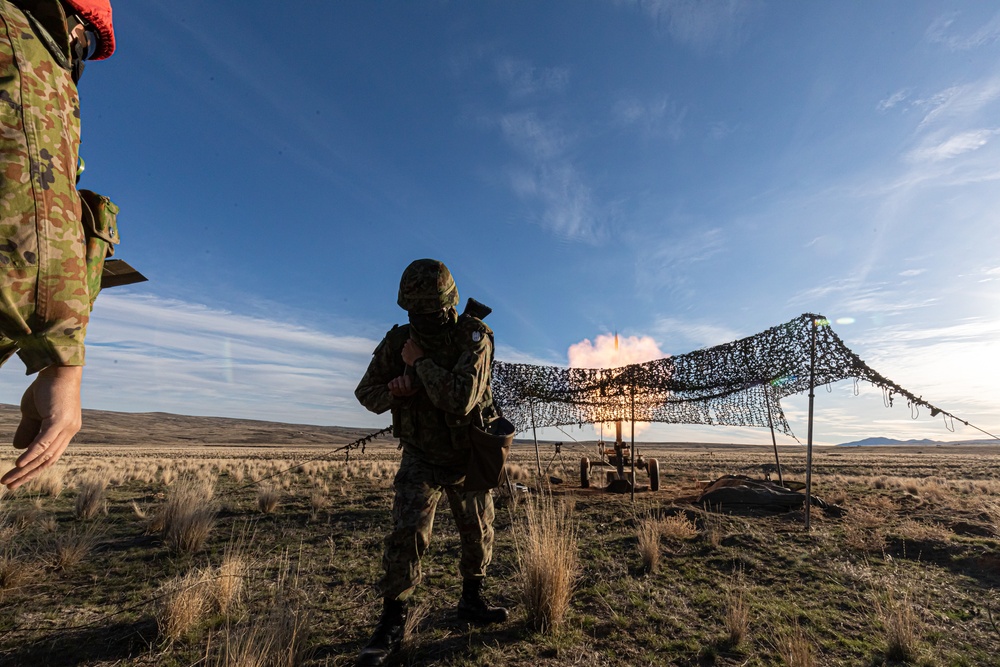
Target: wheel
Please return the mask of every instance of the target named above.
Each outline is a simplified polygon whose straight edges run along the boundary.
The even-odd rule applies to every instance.
[[[587,457],[583,457],[580,462],[580,470],[581,488],[590,488],[590,483],[589,477],[590,469],[590,462]]]
[[[657,459],[651,458],[647,460],[647,467],[650,483],[650,491],[658,491],[660,485],[659,472],[659,468]]]

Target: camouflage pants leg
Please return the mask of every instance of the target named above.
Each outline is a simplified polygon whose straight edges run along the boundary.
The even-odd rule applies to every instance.
[[[487,567],[491,560],[494,537],[493,521],[495,516],[492,496],[490,491],[471,493],[462,492],[460,487],[448,486],[446,490],[451,508],[460,536],[462,553],[458,569],[463,579],[481,579],[485,577]]]
[[[436,508],[443,492],[441,486],[435,483],[431,471],[425,466],[405,454],[394,480],[394,501],[392,509],[392,529],[384,542],[383,564],[384,576],[376,585],[383,598],[406,600],[421,580],[421,559],[430,542]]]

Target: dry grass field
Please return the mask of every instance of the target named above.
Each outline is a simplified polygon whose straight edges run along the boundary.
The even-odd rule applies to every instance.
[[[447,508],[441,506],[400,665],[1000,665],[1000,477],[1000,447],[826,448],[815,454],[814,493],[847,511],[840,517],[812,507],[812,530],[803,530],[803,513],[712,513],[692,503],[702,481],[730,473],[757,476],[774,455],[765,447],[650,445],[643,452],[660,460],[662,487],[630,497],[579,489],[580,446],[541,446],[542,483],[534,476],[535,448],[518,443],[513,454],[512,474],[531,491],[498,497],[497,540],[488,593],[513,609],[511,621],[499,627],[472,628],[456,620],[458,536]],[[350,665],[381,610],[371,585],[378,576],[398,452],[391,440],[282,472],[349,440],[351,433],[308,432],[306,444],[290,444],[301,434],[288,426],[268,444],[265,426],[243,423],[255,435],[249,444],[238,428],[240,446],[222,444],[226,430],[198,441],[198,422],[172,424],[189,439],[181,443],[149,426],[125,428],[101,444],[75,443],[57,469],[28,488],[0,496],[0,665]],[[781,448],[786,479],[804,480],[804,450]]]

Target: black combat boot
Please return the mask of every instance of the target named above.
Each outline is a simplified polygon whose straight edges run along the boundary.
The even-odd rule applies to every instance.
[[[383,612],[371,638],[359,655],[357,663],[358,667],[376,667],[386,664],[389,659],[398,649],[403,638],[407,614],[407,603],[403,601],[385,598]]]
[[[482,596],[483,579],[464,579],[463,584],[463,593],[458,605],[458,618],[478,624],[502,623],[508,619],[508,610],[503,607],[492,607]]]

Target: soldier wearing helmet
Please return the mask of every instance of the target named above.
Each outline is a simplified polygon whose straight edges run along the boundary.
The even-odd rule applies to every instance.
[[[402,274],[397,302],[408,314],[409,324],[392,328],[374,351],[372,360],[355,393],[361,404],[374,413],[392,412],[394,435],[399,438],[404,453],[394,483],[393,526],[385,541],[383,560],[384,577],[376,584],[384,603],[382,615],[371,639],[359,656],[358,665],[383,665],[400,644],[407,614],[407,602],[421,578],[420,558],[429,544],[436,504],[446,494],[461,537],[462,552],[458,570],[463,578],[463,592],[458,604],[458,617],[478,624],[506,621],[507,609],[490,606],[482,596],[482,586],[492,554],[494,509],[490,491],[467,492],[462,488],[471,452],[469,429],[473,419],[489,423],[499,416],[494,406],[490,386],[493,351],[492,330],[479,319],[468,314],[458,315],[459,294],[451,273],[441,261],[422,258],[411,263]]]
[[[14,437],[14,447],[27,449],[0,481],[13,490],[56,462],[81,426],[80,386],[84,356],[84,338],[105,257],[110,243],[117,243],[117,231],[100,230],[110,238],[97,242],[84,230],[85,212],[76,184],[80,168],[80,103],[76,85],[86,59],[107,59],[115,49],[111,5],[105,0],[0,0],[0,104],[5,111],[0,118],[0,148],[4,171],[0,184],[0,365],[17,352],[30,374],[39,374],[23,395],[21,420]]]

